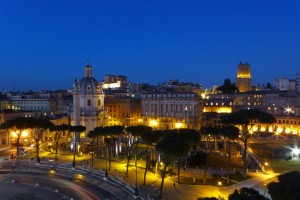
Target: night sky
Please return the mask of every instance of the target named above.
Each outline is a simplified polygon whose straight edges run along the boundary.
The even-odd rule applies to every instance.
[[[297,72],[300,72],[300,1],[296,0],[281,1],[273,0],[197,0],[193,1],[159,0],[119,0],[70,1],[64,0],[1,0],[0,5],[0,91],[15,91],[70,89],[75,78],[81,78],[88,59],[93,68],[94,76],[98,81],[102,81],[105,74],[126,75],[132,82],[156,84],[171,79],[178,79],[182,81],[190,81],[202,84],[204,88],[222,84],[225,78],[230,78],[234,83],[238,64],[242,61],[250,64],[254,84],[260,83],[265,84],[283,76],[294,79]]]

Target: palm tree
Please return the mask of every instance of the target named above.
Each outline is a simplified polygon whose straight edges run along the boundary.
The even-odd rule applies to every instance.
[[[86,129],[86,127],[84,126],[78,125],[80,126],[72,126],[70,127],[70,131],[74,133],[73,149],[73,161],[72,165],[74,169],[76,165],[76,156],[77,148],[77,144],[79,140],[79,135],[80,133],[85,131]]]
[[[17,140],[16,144],[17,148],[17,152],[16,155],[19,155],[19,153],[20,139],[23,131],[29,128],[32,128],[32,125],[30,121],[30,118],[20,117],[21,118],[17,118],[9,120],[5,122],[1,125],[1,128],[6,129],[8,129],[14,132],[17,136]]]
[[[40,141],[42,140],[43,135],[46,130],[53,126],[53,123],[50,121],[46,119],[41,119],[31,118],[32,121],[31,122],[34,129],[34,132],[33,137],[35,141],[36,153],[36,158],[38,163],[40,163],[39,150],[40,145]]]
[[[221,118],[222,123],[228,125],[237,125],[241,127],[241,139],[243,143],[243,149],[242,156],[244,165],[243,170],[243,175],[246,176],[247,166],[247,150],[248,140],[250,136],[250,132],[254,125],[261,124],[272,124],[277,120],[270,114],[259,110],[253,109],[243,109],[245,110],[240,110],[229,115],[223,116]]]
[[[58,149],[59,140],[60,140],[62,135],[64,132],[69,130],[70,129],[70,125],[64,124],[60,124],[62,125],[57,125],[50,127],[50,131],[56,133],[54,134],[55,148],[55,161],[57,161]]]
[[[162,160],[164,161],[164,166],[163,170],[161,174],[162,175],[162,179],[160,189],[159,198],[161,199],[164,181],[165,176],[167,167],[174,161],[186,154],[187,151],[188,153],[189,148],[188,144],[184,141],[180,139],[176,133],[174,135],[174,131],[165,131],[165,135],[162,140],[159,141],[156,145],[156,149],[160,152],[162,156]]]

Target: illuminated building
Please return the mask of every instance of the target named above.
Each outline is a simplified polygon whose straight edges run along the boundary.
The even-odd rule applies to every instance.
[[[139,120],[141,116],[141,102],[140,98],[136,98],[134,95],[130,95],[127,93],[114,92],[110,91],[112,92],[106,92],[105,95],[105,115],[106,125],[109,126],[120,125],[125,126],[129,126],[140,125]]]
[[[80,137],[86,137],[86,135],[89,131],[94,129],[95,127],[99,126],[104,123],[101,117],[101,113],[104,109],[104,96],[101,85],[92,75],[92,65],[87,64],[84,69],[84,77],[79,80],[80,81],[75,80],[73,91],[73,111],[72,120],[74,125],[81,125],[86,127],[86,132],[82,133]]]
[[[102,86],[103,90],[121,90],[126,91],[128,83],[127,78],[128,77],[124,76],[118,75],[120,76],[112,75],[105,75],[104,81],[102,82]]]
[[[156,129],[168,129],[185,128],[189,128],[199,130],[201,125],[201,120],[203,108],[203,104],[202,100],[198,95],[194,93],[168,92],[154,92],[142,94],[142,110],[143,124],[150,126]]]
[[[240,63],[238,66],[236,82],[236,87],[238,88],[239,92],[244,92],[251,91],[252,89],[252,81],[250,71],[250,65],[247,63]]]

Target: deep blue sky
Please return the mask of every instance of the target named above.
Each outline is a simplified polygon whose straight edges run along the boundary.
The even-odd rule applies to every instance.
[[[130,81],[154,84],[171,79],[200,83],[205,87],[210,87],[216,84],[222,84],[225,78],[229,78],[234,82],[239,61],[250,63],[254,83],[260,83],[273,82],[277,78],[283,76],[290,78],[295,78],[295,74],[300,71],[300,1],[296,0],[281,1],[273,0],[197,0],[193,1],[159,0],[135,0],[76,1],[58,0],[28,0],[24,1],[10,0],[1,0],[0,5],[0,91],[13,89],[15,84],[16,90],[67,89],[72,87],[74,79],[83,77],[83,69],[88,59],[93,67],[94,76],[98,81],[102,80],[105,74],[126,75]]]

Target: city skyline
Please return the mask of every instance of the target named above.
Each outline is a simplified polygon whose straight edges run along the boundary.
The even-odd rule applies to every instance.
[[[31,0],[24,2],[0,2],[0,24],[2,31],[0,39],[0,58],[1,72],[0,91],[26,90],[71,89],[75,78],[80,79],[83,75],[83,70],[88,59],[93,67],[94,77],[101,82],[106,74],[123,75],[133,82],[155,84],[172,79],[178,79],[184,82],[190,81],[201,84],[205,88],[223,84],[224,78],[230,78],[234,83],[239,62],[246,62],[250,63],[253,84],[269,82],[273,84],[275,79],[283,76],[294,79],[298,71],[299,61],[297,53],[300,47],[300,27],[296,25],[300,20],[300,3],[296,1],[283,2],[279,1],[224,2],[220,1],[208,2],[191,1],[187,3],[183,1],[153,1],[149,2],[133,1],[129,2],[115,1],[104,2],[92,1],[87,2],[75,1],[71,3],[58,1],[44,2]]]

